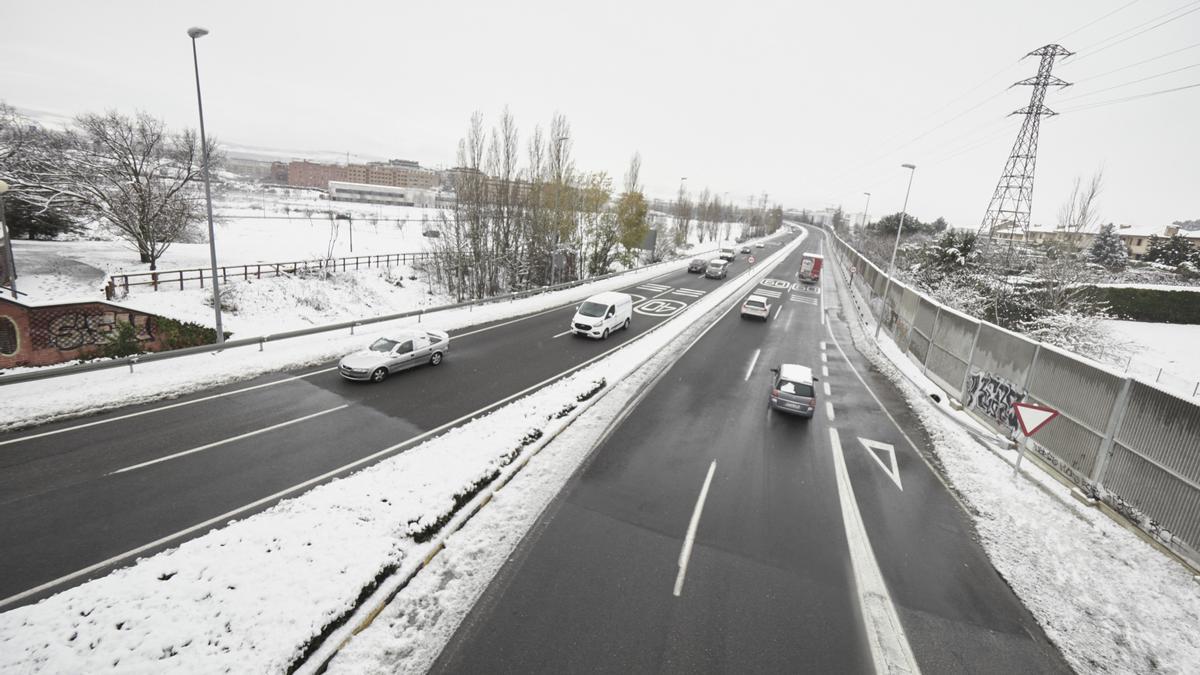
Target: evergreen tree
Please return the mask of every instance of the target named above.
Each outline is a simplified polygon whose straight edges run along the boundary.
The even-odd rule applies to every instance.
[[[1100,265],[1111,271],[1123,271],[1127,265],[1128,259],[1127,249],[1120,237],[1116,232],[1114,225],[1110,223],[1102,226],[1096,238],[1089,251],[1089,257],[1091,261]]]
[[[1145,257],[1146,260],[1172,266],[1178,266],[1194,255],[1192,247],[1188,239],[1180,235],[1176,235],[1168,238],[1152,237],[1148,251]]]
[[[80,229],[72,220],[58,210],[49,207],[43,208],[32,205],[20,199],[10,199],[5,202],[3,215],[11,238],[46,239],[53,239],[60,235]]]

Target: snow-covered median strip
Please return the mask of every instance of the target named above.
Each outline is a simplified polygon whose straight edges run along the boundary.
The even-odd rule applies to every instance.
[[[1074,668],[1081,673],[1195,672],[1200,658],[1200,586],[1183,566],[1161,553],[1098,510],[1089,508],[1069,498],[1070,489],[1036,469],[1015,478],[1011,463],[981,445],[963,425],[949,418],[925,394],[939,389],[883,335],[883,350],[868,346],[860,351],[899,388],[927,431],[946,479],[965,503],[991,561]],[[863,325],[850,316],[849,326],[857,344],[871,345]],[[846,312],[856,312],[842,277],[838,278],[839,293]]]
[[[743,280],[731,280],[646,336],[566,378],[349,477],[319,487],[261,513],[37,603],[0,614],[0,672],[90,672],[113,668],[136,672],[283,672],[305,653],[309,641],[360,604],[361,597],[385,591],[388,581],[421,564],[443,544],[438,533],[469,513],[480,489],[505,480],[532,452],[566,429],[570,422],[625,377],[638,372],[649,359],[670,359],[680,334],[700,330],[703,318],[767,272],[767,261]],[[780,260],[801,241],[797,240],[770,260]]]

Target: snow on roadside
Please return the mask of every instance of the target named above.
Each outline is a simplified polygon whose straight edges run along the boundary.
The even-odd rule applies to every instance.
[[[384,571],[427,557],[435,543],[418,543],[412,536],[415,528],[447,515],[459,495],[510,461],[536,429],[549,439],[571,421],[560,412],[575,404],[602,379],[610,384],[638,370],[650,358],[669,363],[672,344],[681,334],[700,330],[697,319],[741,291],[742,284],[730,283],[705,296],[668,323],[628,346],[564,379],[409,450],[240,521],[34,604],[0,614],[0,671],[90,672],[110,668],[136,672],[195,671],[278,672],[285,670],[319,629],[354,604],[357,595]],[[765,275],[766,264],[752,276]]]
[[[1071,498],[1068,489],[1029,463],[1018,480],[1008,462],[981,446],[962,425],[948,419],[912,381],[920,382],[927,391],[941,391],[884,335],[884,354],[870,347],[862,352],[899,388],[929,434],[946,477],[969,507],[988,557],[1076,671],[1094,673],[1194,672],[1200,657],[1200,586],[1187,570],[1096,509],[1086,507]],[[870,343],[859,323],[848,321],[857,342]],[[839,276],[839,293],[847,293]],[[854,311],[852,302],[843,302],[848,311]]]

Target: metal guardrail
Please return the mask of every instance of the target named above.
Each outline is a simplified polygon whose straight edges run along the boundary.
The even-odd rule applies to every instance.
[[[346,271],[379,267],[389,267],[433,258],[437,253],[429,252],[403,252],[397,253],[333,258],[223,266],[216,268],[223,284],[230,280],[267,278],[304,273],[312,271]],[[131,287],[149,286],[157,292],[160,288],[184,290],[189,283],[196,283],[204,289],[206,278],[211,285],[212,272],[210,268],[186,268],[110,275],[104,289],[107,300],[113,300],[119,290],[127,295]]]
[[[133,356],[92,361],[69,366],[53,367],[40,371],[26,372],[0,376],[0,386],[126,366],[132,370],[134,365],[204,353],[209,353],[249,346],[258,345],[261,349],[267,343],[326,332],[349,329],[353,332],[356,327],[408,318],[465,307],[499,303],[571,288],[645,270],[657,266],[664,265],[718,250],[714,248],[627,270],[550,286],[540,287],[487,298],[392,314],[359,319],[260,336],[225,341],[222,345],[204,345],[159,352],[149,352]]]

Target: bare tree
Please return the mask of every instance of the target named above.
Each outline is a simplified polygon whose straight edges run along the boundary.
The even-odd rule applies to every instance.
[[[101,115],[90,114],[77,117],[74,128],[62,133],[39,131],[39,149],[13,168],[25,198],[47,207],[63,206],[102,221],[136,249],[141,259],[154,270],[159,257],[204,217],[203,199],[197,188],[202,169],[202,155],[197,136],[191,129],[178,133],[168,132],[163,122],[142,112],[131,118],[112,112]],[[215,166],[218,160],[215,141],[210,140],[209,157]]]
[[[1097,222],[1099,215],[1097,208],[1097,201],[1103,185],[1103,169],[1098,169],[1085,186],[1081,176],[1075,178],[1071,194],[1068,201],[1061,206],[1058,215],[1058,227],[1068,232],[1087,232]]]

